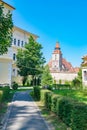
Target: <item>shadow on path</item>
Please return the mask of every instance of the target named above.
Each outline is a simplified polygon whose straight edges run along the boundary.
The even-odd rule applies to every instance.
[[[6,128],[3,130],[51,130],[46,123],[42,117],[41,118],[40,112],[34,101],[32,99],[30,95],[29,97],[29,92],[19,92],[15,93],[12,104],[10,114],[8,119],[7,122]]]

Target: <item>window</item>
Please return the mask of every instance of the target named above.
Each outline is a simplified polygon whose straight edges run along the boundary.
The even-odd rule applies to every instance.
[[[84,80],[87,81],[87,71],[84,71]]]
[[[15,69],[13,69],[13,76],[15,76]]]
[[[18,40],[18,46],[20,46],[20,40]]]
[[[16,54],[14,52],[13,57],[14,62],[16,59]]]
[[[21,45],[23,48],[24,44],[23,46],[23,41],[21,41]]]
[[[14,45],[16,45],[16,38],[14,38]]]

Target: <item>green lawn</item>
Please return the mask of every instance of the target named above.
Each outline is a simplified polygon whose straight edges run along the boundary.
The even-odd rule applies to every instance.
[[[70,97],[71,98],[75,99],[81,102],[87,103],[87,90],[81,91],[83,90],[73,90],[66,89],[62,90],[56,90],[52,91],[56,94],[57,94]]]

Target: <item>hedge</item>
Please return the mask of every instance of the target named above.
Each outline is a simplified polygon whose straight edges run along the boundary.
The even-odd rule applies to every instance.
[[[39,86],[35,86],[34,89],[34,97],[38,102],[40,100],[41,96],[41,91]]]
[[[87,105],[86,104],[76,103],[78,104],[74,104],[72,115],[72,130],[87,130]]]
[[[87,128],[87,104],[82,103],[78,102],[75,100],[70,98],[64,97],[57,95],[59,96],[54,96],[52,92],[46,92],[45,95],[45,99],[44,97],[45,103],[45,107],[49,110],[54,112],[57,113],[61,120],[62,118],[63,122],[68,126],[71,127],[72,130],[86,130]]]
[[[51,108],[52,112],[56,113],[57,115],[59,112],[59,101],[61,100],[62,96],[58,95],[54,95],[52,98],[52,104]]]
[[[58,114],[61,119],[65,122],[67,126],[71,126],[72,120],[72,114],[74,102],[72,99],[65,97],[67,98],[64,97],[60,100],[59,105],[59,113]]]
[[[3,89],[3,95],[2,100],[4,101],[8,98],[10,90],[9,86],[5,86]]]
[[[52,99],[52,92],[46,92],[45,95],[45,105],[49,111],[50,109],[51,111]]]
[[[4,91],[0,90],[0,104],[2,102],[3,92]]]

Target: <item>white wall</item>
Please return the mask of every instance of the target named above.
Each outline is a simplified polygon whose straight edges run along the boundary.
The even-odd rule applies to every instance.
[[[82,77],[83,85],[86,86],[87,86],[87,68],[83,68],[82,71]]]
[[[52,76],[55,81],[56,79],[57,84],[59,81],[60,80],[64,81],[63,82],[67,80],[68,81],[72,81],[76,76],[77,78],[77,73],[64,73],[58,72],[60,73],[51,73]]]
[[[5,61],[0,61],[0,84],[11,84],[11,71],[12,67],[11,62]]]

